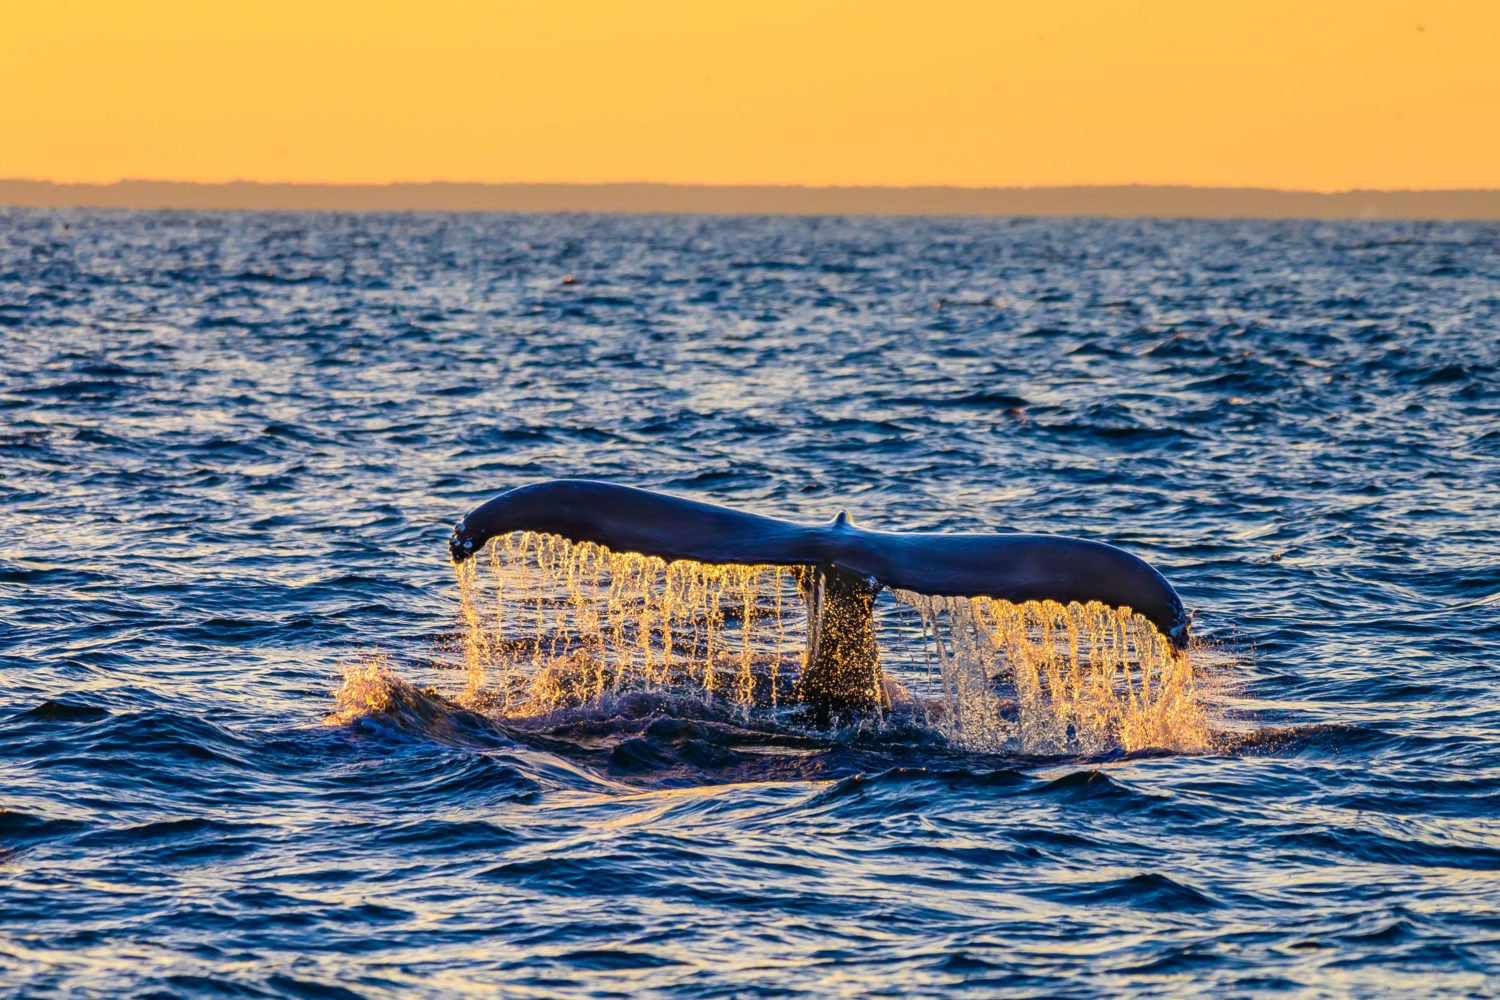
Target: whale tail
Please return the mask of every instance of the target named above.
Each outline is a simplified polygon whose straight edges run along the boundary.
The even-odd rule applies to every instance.
[[[611,552],[711,565],[790,567],[807,610],[807,642],[796,696],[823,717],[889,705],[875,634],[873,602],[881,588],[938,598],[1063,606],[1098,605],[1128,610],[1144,619],[1176,650],[1186,646],[1189,620],[1175,591],[1159,573],[1139,558],[1103,543],[1052,535],[896,533],[869,531],[856,527],[845,510],[824,526],[803,525],[647,491],[587,480],[559,480],[525,486],[500,494],[471,511],[455,527],[448,546],[455,563],[464,563],[496,536],[525,531],[598,546]]]

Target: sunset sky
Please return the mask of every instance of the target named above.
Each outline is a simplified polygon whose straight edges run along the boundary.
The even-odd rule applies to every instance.
[[[1020,185],[1154,183],[1318,189],[1500,187],[1500,2],[1094,2],[1051,0],[876,2],[600,2],[427,0],[420,2],[7,0],[0,16],[0,177],[106,182],[123,178],[351,182],[424,181],[638,181],[836,185]]]

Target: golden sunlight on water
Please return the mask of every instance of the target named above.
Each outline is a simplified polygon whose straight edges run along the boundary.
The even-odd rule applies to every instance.
[[[574,544],[556,536],[521,532],[498,539],[488,548],[488,573],[480,567],[484,554],[458,567],[462,614],[467,627],[463,651],[468,683],[459,700],[468,707],[499,711],[510,717],[537,715],[630,690],[684,689],[747,707],[758,701],[778,705],[799,661],[801,641],[788,637],[786,610],[800,607],[793,570],[780,566],[708,564],[611,551],[594,543]],[[788,661],[794,668],[783,677]]]
[[[520,532],[496,539],[479,557],[457,567],[462,619],[463,688],[447,693],[460,706],[514,718],[534,717],[626,693],[648,691],[699,696],[747,715],[755,706],[773,708],[795,702],[808,631],[808,613],[794,566],[708,564],[614,551],[592,543],[572,543],[557,536]],[[951,598],[896,591],[897,608],[881,611],[885,619],[914,608],[921,630],[891,629],[882,642],[881,661],[897,710],[911,712],[957,747],[983,752],[1086,753],[1153,748],[1198,752],[1214,745],[1200,678],[1189,655],[1175,650],[1147,620],[1125,608],[1050,602],[1014,604],[983,597]],[[366,662],[349,668],[340,697],[342,711],[384,710],[396,677],[384,663]],[[909,640],[921,646],[920,653],[891,646]]]
[[[457,567],[463,628],[458,641],[463,681],[441,694],[462,707],[511,719],[534,718],[639,692],[695,697],[748,718],[753,709],[772,710],[800,703],[798,679],[806,667],[809,608],[796,566],[707,564],[619,552],[550,535],[520,532],[497,539],[480,556]],[[1158,748],[1183,752],[1203,751],[1216,745],[1202,677],[1188,653],[1175,650],[1152,624],[1126,607],[1058,602],[1009,603],[985,597],[941,597],[894,590],[889,607],[877,605],[875,629],[879,641],[873,685],[885,688],[872,713],[896,712],[919,721],[957,748],[989,753],[1085,754]],[[399,677],[385,657],[372,657],[346,666],[332,722],[374,713],[442,714],[440,703]]]
[[[389,712],[393,706],[394,694],[402,683],[385,657],[372,656],[344,665],[341,682],[335,693],[336,708],[324,721],[331,725],[342,725],[368,714]]]
[[[1154,748],[1188,751],[1206,750],[1212,743],[1212,733],[1190,655],[1177,651],[1149,621],[1127,608],[1113,608],[1098,602],[1061,604],[1053,601],[1014,604],[985,597],[934,597],[898,590],[896,597],[919,612],[927,647],[938,661],[941,688],[934,700],[943,708],[928,713],[933,725],[956,744],[979,750],[998,750],[1010,745],[1029,753],[1084,752]],[[1015,711],[1006,712],[999,679],[1008,681]]]

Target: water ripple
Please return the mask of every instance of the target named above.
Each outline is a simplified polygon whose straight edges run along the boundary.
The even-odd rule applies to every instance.
[[[511,994],[745,996],[1247,994],[1483,996],[1493,992],[1500,860],[1500,583],[1494,495],[1500,476],[1500,230],[1487,224],[173,213],[0,211],[0,985],[17,994],[336,996]],[[1058,530],[1123,543],[1163,568],[1197,612],[1223,740],[1211,754],[964,755],[915,725],[831,733],[683,701],[640,699],[524,724],[464,711],[424,688],[451,670],[458,598],[442,541],[458,514],[502,487],[560,476],[592,476],[820,522],[847,506],[863,525],[894,530]],[[343,665],[387,662],[378,690],[338,693]]]

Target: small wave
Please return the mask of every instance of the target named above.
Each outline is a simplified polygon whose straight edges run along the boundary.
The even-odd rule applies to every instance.
[[[347,665],[335,694],[335,707],[325,719],[326,724],[340,726],[358,724],[369,730],[403,734],[415,734],[456,745],[509,746],[514,744],[491,719],[457,705],[440,696],[435,688],[420,689],[401,678],[387,658],[376,656]]]
[[[81,705],[48,700],[28,710],[17,713],[15,718],[49,722],[71,722],[92,721],[109,716],[108,710],[97,706]]]
[[[21,811],[0,807],[0,863],[22,848],[41,842],[78,833],[89,828],[87,823],[76,819],[51,818]]]
[[[1077,905],[1096,906],[1122,906],[1156,912],[1191,913],[1218,909],[1223,905],[1204,892],[1160,873],[1150,872],[1124,878],[1088,883],[1074,883],[1050,889],[1048,895]]]

